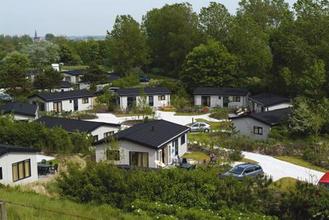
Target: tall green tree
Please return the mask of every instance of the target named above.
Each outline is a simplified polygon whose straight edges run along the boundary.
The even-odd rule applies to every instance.
[[[193,10],[191,5],[187,3],[178,4],[166,5],[159,9],[154,9],[148,12],[143,19],[143,25],[146,32],[148,44],[151,49],[151,55],[152,59],[151,67],[158,70],[159,72],[170,75],[174,75],[178,73],[183,63],[186,56],[192,49],[203,41],[200,31],[198,28],[198,15]]]
[[[222,42],[225,41],[230,27],[232,23],[233,18],[232,16],[224,5],[219,3],[213,2],[212,1],[208,7],[203,7],[200,12],[199,17],[199,21],[202,31],[211,37],[217,40]]]
[[[109,45],[109,49],[110,61],[114,70],[121,73],[126,74],[132,69],[137,67],[141,68],[142,67],[149,62],[149,50],[146,42],[146,38],[138,22],[133,19],[130,15],[124,15],[117,17],[112,31],[108,34],[107,39]]]
[[[191,89],[195,88],[199,86],[217,86],[221,87],[226,86],[226,87],[233,86],[237,84],[237,60],[235,56],[229,53],[227,49],[221,43],[211,40],[210,40],[205,44],[201,44],[200,46],[196,47],[190,52],[186,58],[181,74],[181,78],[183,82],[187,84],[187,87]]]
[[[59,72],[58,72],[51,68],[46,68],[42,73],[37,75],[33,84],[35,88],[40,89],[46,89],[50,90],[59,87],[61,82],[63,78],[63,75]]]
[[[19,88],[21,88],[25,89],[28,87],[28,83],[26,78],[26,74],[29,66],[29,60],[27,56],[18,52],[14,52],[9,54],[1,61],[0,66],[0,77],[2,85],[3,86],[8,87],[12,90],[15,91]]]
[[[23,52],[27,54],[28,55],[31,62],[32,68],[43,69],[53,63],[55,63],[59,61],[59,49],[58,45],[48,41],[41,41],[39,42],[35,42],[23,48]]]

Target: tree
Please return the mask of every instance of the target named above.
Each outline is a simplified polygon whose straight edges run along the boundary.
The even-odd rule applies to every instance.
[[[231,24],[233,19],[232,17],[224,5],[212,1],[208,7],[203,7],[200,12],[199,16],[199,20],[201,28],[203,32],[215,39],[222,42],[225,41]]]
[[[76,50],[82,61],[84,65],[96,64],[100,64],[100,53],[99,42],[98,42],[94,40],[89,40],[87,41],[79,41],[77,45],[76,46]]]
[[[53,63],[55,63],[59,61],[59,49],[58,45],[55,44],[48,41],[41,41],[39,42],[35,42],[23,48],[23,52],[27,54],[31,60],[31,64],[33,68],[41,69],[41,70]]]
[[[81,59],[79,55],[76,53],[74,49],[67,44],[65,43],[61,44],[60,43],[59,49],[60,47],[59,54],[60,58],[60,62],[71,65],[76,65],[81,63]]]
[[[47,68],[45,71],[40,74],[37,75],[34,82],[34,87],[40,89],[47,89],[52,90],[50,89],[58,88],[63,78],[63,75],[59,72],[58,72],[51,68]]]
[[[237,72],[237,60],[235,56],[231,55],[225,47],[220,43],[212,40],[208,40],[207,44],[202,44],[191,51],[186,58],[181,75],[182,81],[186,83],[188,88],[192,89],[201,86],[220,86],[218,87],[227,86],[233,86],[236,84]]]
[[[55,35],[51,33],[47,33],[45,36],[45,40],[49,41],[53,41],[55,39]]]
[[[149,62],[149,51],[146,43],[146,39],[145,35],[142,31],[139,23],[134,20],[131,16],[127,15],[117,17],[112,31],[108,34],[107,39],[109,45],[109,49],[110,61],[114,70],[121,73],[126,74],[133,68],[139,67],[140,68]]]
[[[100,82],[103,82],[107,80],[106,72],[100,68],[97,64],[92,64],[84,71],[85,73],[82,79],[83,81],[92,83],[92,84]]]
[[[9,54],[1,61],[0,66],[0,77],[1,81],[5,87],[9,87],[11,90],[15,91],[19,88],[23,88],[23,90],[27,88],[27,83],[26,75],[25,75],[28,69],[29,65],[29,60],[27,56],[18,52],[14,52]]]
[[[186,56],[192,49],[203,41],[201,34],[198,28],[198,18],[197,14],[193,12],[191,5],[187,3],[180,4],[166,5],[159,9],[154,9],[148,12],[143,19],[143,26],[145,29],[148,44],[151,49],[151,56],[153,59],[151,65],[152,68],[158,68],[161,73],[173,76],[178,73],[183,63]]]
[[[292,132],[293,132],[300,135],[315,135],[316,138],[319,135],[320,131],[325,124],[327,119],[324,116],[329,114],[324,114],[324,110],[321,106],[321,104],[312,103],[303,97],[295,98],[293,111],[290,120],[290,124]]]

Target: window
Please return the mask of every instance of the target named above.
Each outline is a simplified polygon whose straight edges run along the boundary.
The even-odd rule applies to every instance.
[[[62,111],[62,102],[54,102],[53,104],[53,108],[54,112],[58,112],[57,113]]]
[[[172,144],[172,145],[175,150],[175,156],[177,156],[179,152],[177,151],[179,151],[178,146],[178,139],[177,139],[173,141]]]
[[[96,136],[93,136],[93,141],[96,142],[98,141],[98,135],[94,135]]]
[[[114,131],[112,131],[104,133],[104,138],[111,136],[114,134]]]
[[[89,98],[83,98],[82,101],[83,104],[85,104],[89,103]]]
[[[161,101],[165,100],[165,95],[160,95],[162,96],[158,96],[158,100]]]
[[[19,180],[21,180],[27,178],[31,176],[31,166],[30,159],[27,160],[15,163],[12,164],[12,171],[13,181],[15,182]]]
[[[153,96],[149,96],[149,106],[154,106],[154,97]]]
[[[145,152],[129,152],[129,162],[130,166],[141,167],[149,167],[149,153]]]
[[[263,135],[263,128],[262,127],[254,126],[253,129],[254,134],[261,135]]]
[[[74,100],[70,100],[69,103],[72,103],[73,101]]]
[[[181,145],[185,144],[186,140],[185,139],[185,134],[181,136]]]
[[[107,161],[108,160],[112,160],[119,161],[120,159],[120,151],[118,150],[112,150],[108,149],[106,152]]]
[[[240,102],[240,96],[233,96],[233,102]]]
[[[220,96],[218,96],[219,101],[222,97]]]
[[[2,168],[1,166],[0,169],[0,180],[3,179]]]

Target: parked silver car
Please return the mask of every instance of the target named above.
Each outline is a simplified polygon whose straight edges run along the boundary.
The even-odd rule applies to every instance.
[[[239,179],[242,179],[246,177],[252,177],[263,176],[264,174],[262,167],[256,164],[246,163],[242,164],[241,164],[234,167],[230,170],[225,173],[220,175],[222,177],[232,176]]]
[[[211,128],[210,125],[204,122],[195,122],[189,125],[189,126],[191,130],[191,132],[209,132]]]

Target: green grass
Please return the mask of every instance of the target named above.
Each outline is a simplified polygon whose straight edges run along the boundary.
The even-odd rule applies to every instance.
[[[283,192],[288,192],[295,189],[296,184],[298,180],[290,177],[284,177],[272,183],[270,187],[276,189],[277,189]]]
[[[22,219],[26,220],[33,219],[41,220],[45,219],[52,220],[62,219],[60,220],[73,219],[118,219],[122,220],[145,219],[151,219],[146,216],[138,216],[126,213],[120,210],[107,205],[99,205],[99,206],[88,204],[80,204],[64,199],[51,198],[34,193],[28,192],[21,192],[13,188],[0,188],[0,200],[7,201],[6,206],[8,218],[10,220]]]
[[[186,153],[183,155],[183,158],[190,159],[198,161],[205,161],[203,160],[209,161],[210,159],[210,157],[206,154],[202,152],[198,152],[194,151],[196,152]]]
[[[222,123],[220,122],[211,122],[204,119],[196,119],[197,122],[204,122],[210,125],[212,130],[216,130],[223,129],[222,127]]]
[[[297,165],[311,169],[316,170],[322,172],[328,172],[327,170],[321,167],[314,165],[309,162],[302,159],[302,158],[290,156],[277,156],[276,158],[280,160],[281,160]]]

